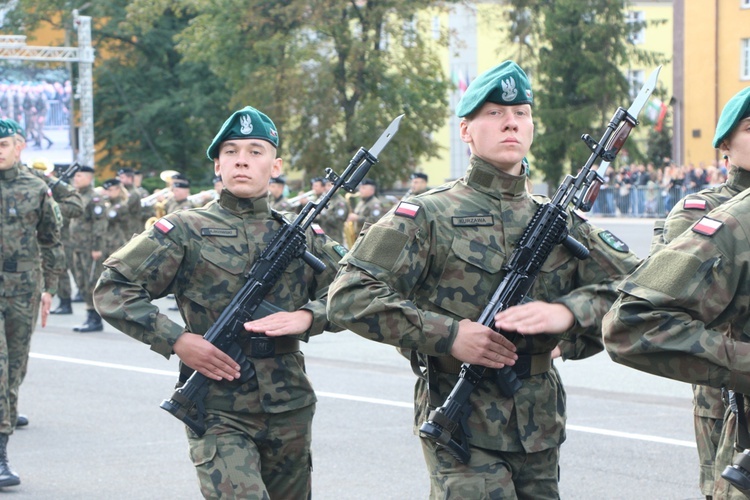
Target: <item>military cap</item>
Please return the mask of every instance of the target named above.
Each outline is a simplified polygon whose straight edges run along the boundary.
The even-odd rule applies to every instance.
[[[190,181],[187,179],[176,179],[174,176],[172,182],[172,187],[179,188],[189,188],[190,186]]]
[[[750,116],[750,87],[746,87],[729,100],[724,107],[718,121],[715,134],[713,141],[713,147],[718,148],[723,140],[728,136],[737,125],[739,121]]]
[[[428,175],[420,172],[416,172],[411,174],[410,179],[417,179],[415,178],[424,179],[422,180],[428,181]]]
[[[122,168],[117,171],[117,175],[134,175],[134,170],[130,168]]]
[[[361,185],[370,185],[377,186],[377,184],[375,180],[371,178],[365,178],[361,181]]]
[[[173,175],[169,178],[173,181],[178,180],[188,180],[187,176],[181,173],[177,173]]]
[[[468,116],[481,106],[487,101],[502,105],[533,104],[533,95],[530,82],[525,72],[514,61],[505,61],[497,66],[479,75],[469,86],[456,107],[456,116],[461,117]]]
[[[89,166],[81,166],[79,169],[80,172],[86,172],[93,173],[95,172],[93,168]]]
[[[103,189],[108,189],[111,187],[116,186],[121,184],[120,180],[116,178],[106,179],[102,184]]]
[[[310,182],[313,184],[316,182],[320,182],[324,184],[326,183],[326,181],[324,177],[313,177]]]
[[[286,184],[285,179],[282,177],[272,177],[271,179],[270,177],[269,183],[274,184]]]
[[[6,119],[2,119],[4,120],[0,120],[0,138],[3,138],[13,136],[17,133],[17,128],[12,120]]]
[[[246,139],[255,138],[267,141],[275,147],[278,147],[279,141],[278,133],[275,125],[271,119],[266,115],[258,110],[250,106],[246,106],[240,110],[236,111],[226,120],[208,148],[207,153],[208,158],[212,160],[219,157],[219,148],[222,142],[232,139]]]

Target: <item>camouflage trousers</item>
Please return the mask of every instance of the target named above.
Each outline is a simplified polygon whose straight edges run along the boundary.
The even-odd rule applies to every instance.
[[[506,452],[470,447],[471,457],[469,464],[461,464],[449,453],[430,439],[421,439],[423,452],[430,477],[430,500],[523,499],[536,500],[541,499],[550,500],[559,498],[558,484],[559,480],[559,448],[553,448],[536,453],[514,452]]]
[[[208,499],[245,499],[249,500],[304,499],[310,498],[312,462],[310,447],[312,421],[315,405],[296,410],[274,414],[260,414],[217,412],[210,411],[207,421],[208,429],[205,435],[199,439],[191,430],[187,430],[191,459],[195,465],[203,496]]]
[[[719,440],[722,433],[723,419],[717,419],[694,415],[694,424],[697,448],[700,462],[700,485],[701,493],[706,496],[712,496],[714,487],[715,461]]]
[[[721,474],[727,466],[732,464],[736,454],[742,451],[735,448],[735,437],[737,421],[736,417],[728,407],[725,416],[721,436],[719,440],[714,467],[714,477],[713,500],[741,500],[748,497],[726,480],[721,477]]]
[[[30,293],[21,295],[0,298],[0,434],[12,434],[16,426],[19,389],[27,370],[31,336],[36,324],[40,303],[40,293]]]
[[[86,305],[87,310],[94,310],[93,297],[93,289],[99,277],[102,273],[104,269],[102,265],[103,260],[94,261],[89,250],[81,251],[73,251],[73,259],[71,267],[76,284]]]
[[[60,273],[57,291],[57,295],[59,299],[70,299],[72,294],[71,279],[68,270],[72,265],[74,253],[72,249],[72,244],[64,244],[64,248],[66,261],[66,268]]]

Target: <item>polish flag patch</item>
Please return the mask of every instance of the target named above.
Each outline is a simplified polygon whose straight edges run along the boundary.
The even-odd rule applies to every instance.
[[[704,216],[693,226],[692,230],[697,233],[702,234],[706,236],[713,236],[723,226],[723,222],[718,221]]]
[[[316,235],[325,235],[325,233],[323,229],[322,229],[320,225],[313,223],[311,226],[311,227],[313,231]]]
[[[395,212],[396,215],[407,217],[413,219],[415,219],[420,209],[420,206],[411,203],[405,202],[400,202]]]
[[[684,209],[702,210],[706,210],[707,204],[706,200],[698,199],[686,199],[684,202]]]
[[[162,233],[165,234],[169,233],[176,226],[169,221],[163,218],[157,221],[153,226]]]

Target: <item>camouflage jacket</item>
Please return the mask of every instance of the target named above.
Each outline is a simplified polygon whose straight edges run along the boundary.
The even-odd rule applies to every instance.
[[[366,229],[350,252],[341,262],[344,266],[330,289],[328,318],[364,337],[431,356],[449,356],[460,319],[477,319],[504,276],[503,267],[536,210],[547,198],[529,196],[525,186],[526,177],[506,175],[474,156],[465,177],[402,203],[378,222]],[[562,246],[556,247],[543,267],[530,293],[534,299],[565,304],[572,312],[577,324],[561,337],[576,344],[580,335],[599,339],[600,319],[614,302],[617,281],[637,265],[637,257],[607,231],[601,231],[572,213],[569,220],[569,233],[590,250],[590,258],[580,261]],[[523,380],[522,388],[511,398],[504,398],[491,380],[485,378],[471,396],[470,441],[475,446],[493,450],[534,452],[557,446],[564,440],[565,405],[563,388],[555,369]],[[535,335],[516,340],[519,354],[549,354],[561,338],[557,335]],[[425,383],[417,380],[415,428],[419,427],[429,412]],[[457,375],[439,372],[439,394],[444,400],[457,380]]]
[[[744,394],[750,394],[750,243],[750,221],[747,216],[750,206],[750,188],[703,217],[688,230],[676,238],[664,249],[651,256],[630,276],[622,282],[619,288],[621,295],[604,319],[603,330],[606,349],[614,361],[642,371],[691,383],[731,389]]]
[[[190,200],[186,199],[178,201],[174,200],[174,198],[170,198],[166,203],[165,208],[165,213],[168,214],[184,210],[195,208],[195,206]]]
[[[128,239],[134,235],[138,234],[144,230],[145,224],[144,215],[141,204],[141,190],[133,185],[122,186],[128,193],[128,201],[127,201],[129,217],[125,230]]]
[[[343,241],[343,229],[349,210],[345,199],[340,194],[335,194],[330,201],[328,205],[315,220],[331,238],[337,241]]]
[[[266,197],[259,199],[239,199],[224,190],[219,201],[210,202],[206,207],[169,214],[132,240],[104,263],[105,269],[94,292],[96,308],[105,320],[128,335],[151,346],[152,350],[169,358],[176,339],[185,332],[203,335],[216,320],[245,282],[245,275],[280,226],[279,222],[271,217]],[[305,373],[303,353],[297,352],[263,359],[253,358],[259,390],[251,389],[254,379],[241,387],[229,382],[212,383],[206,402],[207,408],[237,411],[276,413],[306,406],[315,403],[315,395]],[[308,250],[323,260],[328,269],[317,275],[300,259],[293,261],[266,299],[280,308],[290,311],[305,309],[313,312],[313,324],[302,340],[324,331],[328,326],[325,310],[328,287],[336,272],[336,262],[340,257],[329,238],[315,235],[311,229],[307,234]],[[150,300],[174,294],[185,324],[184,328],[161,313]]]
[[[105,248],[104,237],[108,228],[108,223],[105,212],[106,205],[103,197],[90,186],[86,186],[85,188],[78,190],[83,202],[83,213],[81,217],[74,219],[71,223],[71,239],[75,252],[83,252],[88,254],[96,250],[104,252]]]
[[[292,209],[291,205],[286,197],[282,195],[278,198],[274,198],[269,191],[269,202],[272,209],[280,212],[291,211]]]
[[[651,254],[663,248],[678,236],[687,230],[698,220],[712,210],[741,192],[750,187],[750,172],[732,165],[728,175],[726,182],[718,186],[705,189],[690,195],[683,199],[675,205],[661,225],[657,222],[651,248]],[[723,419],[725,408],[720,391],[696,384],[693,389],[694,397],[694,414],[715,419]]]
[[[46,183],[32,174],[22,164],[18,163],[9,169],[0,171],[0,265],[0,297],[6,297],[38,292],[43,280],[43,290],[55,294],[59,275],[65,268],[65,258],[60,237],[62,218],[58,204],[54,200]]]
[[[53,198],[58,204],[63,220],[63,224],[61,230],[61,239],[64,245],[70,245],[71,243],[69,228],[71,220],[75,218],[80,217],[83,212],[83,201],[75,188],[65,182],[53,177],[44,176],[44,173],[37,169],[29,167],[28,171],[45,182],[49,187],[52,193]]]
[[[115,198],[104,197],[105,215],[108,225],[103,238],[105,256],[109,255],[129,240],[132,235],[130,232],[130,221],[133,217],[137,217],[139,214],[131,214],[127,193],[123,188],[122,195]]]

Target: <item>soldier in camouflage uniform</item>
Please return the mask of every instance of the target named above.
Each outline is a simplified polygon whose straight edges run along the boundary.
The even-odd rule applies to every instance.
[[[58,205],[53,199],[46,183],[29,172],[28,168],[20,163],[21,144],[17,138],[15,126],[6,120],[0,120],[0,264],[2,268],[0,286],[0,487],[19,485],[21,480],[8,464],[7,443],[16,426],[19,389],[26,372],[31,338],[41,306],[42,327],[46,325],[51,303],[65,259],[60,238],[62,219]]]
[[[352,212],[347,217],[347,221],[354,222],[356,233],[360,233],[363,227],[367,224],[372,224],[378,221],[385,213],[380,199],[377,195],[377,184],[373,179],[364,178],[359,187],[359,192],[360,198],[359,202]]]
[[[718,147],[727,162],[729,171],[726,182],[718,186],[712,187],[690,195],[676,204],[668,215],[665,221],[657,221],[651,251],[652,255],[687,230],[698,220],[712,210],[741,192],[750,187],[750,163],[739,163],[729,150],[729,138],[734,130],[728,130],[721,136],[714,138],[714,147]],[[721,389],[693,384],[693,400],[696,440],[700,463],[700,485],[702,493],[708,497],[712,496],[714,484],[714,461],[721,432],[725,408]],[[733,97],[724,108],[724,113],[731,113],[735,106],[750,102],[750,86]],[[719,123],[722,124],[728,119],[720,117]]]
[[[73,184],[83,199],[84,208],[82,216],[72,221],[71,228],[71,236],[73,243],[73,260],[71,266],[77,286],[85,304],[87,315],[85,322],[73,330],[84,333],[104,330],[93,303],[93,289],[97,279],[103,270],[102,264],[106,249],[105,236],[108,230],[108,221],[106,215],[106,205],[103,197],[93,188],[94,168],[83,165],[73,178]]]
[[[286,185],[285,178],[278,176],[276,177],[272,177],[269,182],[269,202],[273,210],[282,211],[291,211],[292,209],[291,205],[288,200],[284,195],[284,189]]]
[[[139,190],[135,184],[135,171],[130,168],[120,168],[117,173],[117,178],[120,180],[122,188],[126,191],[128,196],[127,201],[129,217],[126,227],[126,234],[128,238],[143,231],[145,226],[145,221],[142,220],[142,209],[141,202],[142,194],[145,190]]]
[[[187,209],[195,208],[195,206],[188,198],[190,194],[190,181],[183,175],[181,174],[172,178],[172,183],[171,187],[172,197],[166,202],[165,209],[165,213],[168,214]]]
[[[329,236],[336,241],[341,242],[345,241],[343,231],[345,222],[349,212],[346,200],[337,192],[330,200],[327,207],[321,212],[316,221],[325,232]],[[330,186],[325,178],[315,178],[312,183],[312,187],[315,194],[315,200],[319,199],[327,192]]]
[[[707,214],[702,213],[694,224],[677,219],[675,231],[669,222],[665,229],[666,246],[651,256],[637,271],[620,285],[621,296],[605,318],[604,329],[605,345],[613,360],[643,371],[716,389],[725,388],[745,395],[750,388],[747,376],[746,357],[740,351],[748,349],[747,328],[750,321],[748,306],[750,299],[747,271],[750,253],[747,242],[749,226],[746,221],[750,202],[750,190],[746,189]],[[730,99],[721,113],[713,143],[728,159],[732,174],[727,184],[709,197],[685,199],[685,203],[714,203],[746,184],[750,162],[750,87]],[[721,473],[732,460],[737,417],[728,409],[716,448],[713,473],[714,491],[702,491],[715,499],[746,497],[721,477]],[[709,428],[698,443],[709,448],[715,428]],[[702,475],[707,474],[702,464]]]
[[[299,342],[328,328],[325,310],[327,291],[341,254],[327,237],[307,232],[307,248],[325,262],[328,268],[317,276],[300,258],[292,262],[266,299],[286,311],[244,324],[246,329],[273,337],[276,354],[261,354],[249,338],[243,347],[257,374],[243,386],[233,381],[240,375],[237,363],[202,337],[245,282],[245,273],[282,224],[271,213],[267,195],[269,178],[280,174],[282,159],[275,156],[279,138],[272,120],[249,105],[231,115],[206,151],[225,183],[219,201],[194,210],[181,211],[165,216],[111,257],[95,291],[95,303],[102,316],[114,326],[166,357],[177,353],[183,365],[181,381],[194,369],[213,380],[205,400],[208,430],[201,438],[187,428],[191,456],[200,481],[201,491],[206,498],[301,499],[310,497],[311,458],[310,451],[311,425],[316,398],[305,370]],[[174,323],[149,301],[174,293],[186,326]]]
[[[419,195],[426,192],[428,189],[428,175],[420,172],[416,172],[411,174],[410,178],[411,184],[410,188],[404,196],[403,199],[404,201],[410,197]]]
[[[565,394],[550,355],[561,339],[578,345],[580,336],[600,343],[600,319],[615,299],[615,288],[621,276],[633,270],[639,261],[615,235],[592,226],[580,216],[569,212],[569,233],[590,250],[590,258],[578,261],[564,246],[555,247],[529,294],[536,301],[508,308],[495,317],[496,328],[510,333],[514,341],[475,321],[504,277],[503,267],[536,210],[549,199],[528,193],[526,171],[522,162],[532,143],[533,134],[531,86],[523,70],[509,60],[479,76],[468,88],[456,110],[460,120],[460,135],[473,151],[465,177],[403,202],[378,222],[366,229],[341,262],[343,267],[329,290],[328,319],[365,337],[416,352],[428,375],[416,381],[414,430],[426,420],[430,411],[443,404],[456,382],[461,362],[475,363],[494,369],[512,365],[523,385],[512,398],[503,397],[491,377],[483,379],[472,396],[468,424],[471,461],[464,465],[430,439],[421,440],[431,483],[431,498],[558,498],[558,453],[565,436]]]

